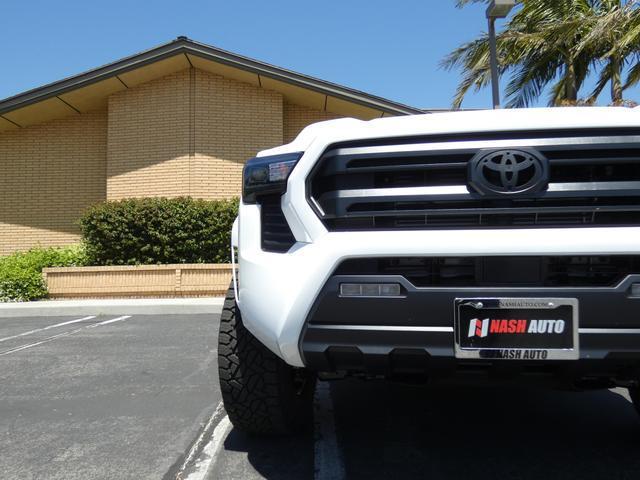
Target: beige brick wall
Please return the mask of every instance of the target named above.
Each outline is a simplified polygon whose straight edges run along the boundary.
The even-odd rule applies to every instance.
[[[107,198],[111,200],[132,197],[188,195],[189,166],[189,69],[110,95],[108,106]]]
[[[191,166],[191,183],[190,194],[195,197],[208,199],[225,198],[239,195],[241,191],[241,176],[244,162],[256,154],[260,150],[283,144],[283,100],[281,94],[198,70],[194,70],[195,78],[195,112],[195,139],[194,156]]]
[[[149,196],[177,196],[188,195],[199,198],[226,198],[240,194],[241,173],[244,162],[259,150],[281,144],[283,128],[282,95],[196,69],[188,69],[113,95],[109,98],[109,127],[108,142],[107,195],[109,199]]]
[[[312,123],[339,118],[341,116],[330,112],[324,112],[312,109],[307,107],[285,102],[284,106],[283,133],[284,143],[288,143],[294,139],[304,127]]]
[[[171,265],[80,267],[44,268],[47,286],[51,298],[104,298],[115,297],[126,298],[202,296],[224,295],[228,289],[232,273],[232,266],[228,264],[177,264]]]
[[[26,249],[40,244],[44,246],[59,246],[75,242],[79,239],[76,221],[87,206],[105,199],[105,183],[107,128],[107,111],[102,111],[74,116],[40,125],[0,133],[0,256],[18,249]]]
[[[226,198],[239,195],[241,191],[241,175],[244,162],[258,151],[290,141],[308,124],[338,116],[285,102],[281,94],[196,69],[187,69],[111,95],[108,102],[108,111],[85,114],[28,128],[0,133],[0,255],[37,245],[62,245],[79,240],[75,223],[86,206],[101,200],[153,196],[190,196],[209,199]]]

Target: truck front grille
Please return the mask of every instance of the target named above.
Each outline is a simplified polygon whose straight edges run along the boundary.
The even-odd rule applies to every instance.
[[[309,178],[308,191],[310,203],[329,230],[389,230],[464,228],[627,226],[640,225],[640,130],[620,129],[614,132],[610,130],[580,130],[576,131],[497,133],[460,136],[446,136],[383,140],[333,145],[323,155]],[[544,191],[520,196],[484,197],[468,187],[467,169],[469,160],[483,149],[534,148],[549,160],[549,186]]]
[[[396,275],[404,277],[416,287],[440,287],[444,288],[479,287],[601,287],[615,286],[630,274],[640,274],[640,256],[618,255],[606,256],[506,256],[484,257],[394,257],[349,259],[342,262],[333,275]]]

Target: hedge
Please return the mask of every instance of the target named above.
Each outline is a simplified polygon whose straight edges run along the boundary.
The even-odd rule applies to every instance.
[[[195,263],[226,263],[230,261],[229,251],[231,229],[238,210],[238,199],[212,201],[198,200],[187,197],[175,198],[146,198],[104,202],[88,209],[79,221],[88,259],[91,265],[117,265]]]
[[[86,258],[83,248],[78,245],[60,248],[33,248],[27,251],[19,252],[0,258],[0,301],[4,302],[11,301],[27,301],[45,298],[48,294],[41,270],[46,267],[81,266],[86,264]]]

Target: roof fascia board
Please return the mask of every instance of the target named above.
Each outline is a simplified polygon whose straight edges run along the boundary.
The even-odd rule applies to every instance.
[[[56,96],[144,66],[180,54],[190,54],[265,76],[364,106],[390,113],[403,114],[414,114],[425,113],[420,109],[404,105],[362,92],[291,71],[187,39],[180,39],[77,75],[10,97],[0,102],[0,114]]]
[[[152,50],[130,57],[121,60],[72,77],[55,82],[17,95],[0,102],[0,114],[50,98],[100,81],[141,67],[175,55],[181,53],[182,47],[171,44],[167,44]]]

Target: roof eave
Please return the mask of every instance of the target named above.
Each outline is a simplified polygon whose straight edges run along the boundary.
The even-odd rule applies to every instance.
[[[422,110],[343,86],[278,67],[230,52],[184,38],[180,38],[171,42],[80,74],[27,91],[0,101],[0,115],[68,92],[144,66],[180,54],[188,54],[197,56],[278,80],[367,107],[380,110],[387,113],[404,115],[425,113]]]

